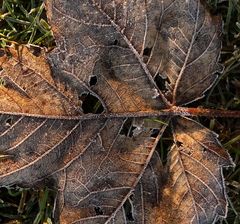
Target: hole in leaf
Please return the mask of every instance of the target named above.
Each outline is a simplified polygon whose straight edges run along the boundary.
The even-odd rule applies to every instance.
[[[178,148],[182,147],[182,143],[178,141],[176,141],[176,144]]]
[[[126,201],[123,206],[124,208],[125,213],[126,217],[127,220],[130,221],[134,221],[133,208],[133,206],[129,199],[127,200]]]
[[[6,86],[6,82],[5,79],[0,77],[0,86]],[[1,66],[0,68],[0,72],[3,70]]]
[[[133,131],[137,128],[132,125],[133,119],[128,119],[124,124],[120,132],[121,135],[125,135],[127,137],[132,137],[133,135]]]
[[[103,215],[103,212],[101,208],[99,207],[95,207],[94,209],[96,213],[96,215]]]
[[[99,99],[96,97],[90,94],[82,94],[80,98],[80,99],[82,102],[82,109],[85,114],[91,113],[98,114],[102,113],[104,110],[103,106]]]
[[[0,52],[0,57],[3,57],[5,55],[5,51],[1,49]]]
[[[133,126],[132,125],[129,131],[128,136],[128,137],[132,137],[135,129],[137,128]]]
[[[160,129],[152,129],[151,137],[152,137],[156,138],[158,135],[160,131],[158,130]]]
[[[97,81],[97,77],[95,76],[93,76],[91,77],[89,82],[90,86],[96,85]]]
[[[127,119],[129,120],[125,121],[124,125],[123,125],[121,130],[120,133],[122,135],[123,135],[127,136],[130,128],[132,124],[132,119]]]
[[[5,126],[11,126],[13,122],[13,118],[9,117],[11,118],[7,118],[5,122]]]
[[[10,49],[6,49],[5,51],[5,55],[6,54],[8,58],[12,58],[12,53],[8,50]]]
[[[157,85],[160,90],[164,91],[168,90],[166,88],[166,79],[163,79],[159,74],[157,75],[156,76],[154,80],[155,81]]]
[[[113,45],[118,45],[119,42],[116,38],[113,43]]]
[[[148,56],[150,56],[152,49],[153,48],[148,48],[148,47],[144,49],[143,55]]]
[[[162,162],[162,163],[164,167],[167,163],[168,157],[169,146],[169,142],[166,141],[161,138],[158,143],[156,147],[157,152],[158,152]]]
[[[168,153],[169,151],[173,140],[172,135],[172,131],[170,126],[168,126],[165,131],[164,133],[158,142],[157,147],[156,145],[156,150],[159,154],[160,157],[163,165],[165,166],[167,164],[168,158]]]
[[[36,46],[32,46],[31,45],[30,50],[34,56],[39,57],[41,54],[41,48]]]

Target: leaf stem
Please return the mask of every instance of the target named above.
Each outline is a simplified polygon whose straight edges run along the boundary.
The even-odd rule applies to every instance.
[[[147,118],[151,117],[170,116],[179,116],[194,117],[198,116],[211,117],[223,117],[236,118],[240,118],[240,112],[239,110],[233,111],[235,110],[222,110],[214,109],[196,108],[192,108],[174,106],[170,108],[157,111],[135,112],[110,113],[94,114],[85,114],[73,116],[52,115],[36,114],[29,114],[18,112],[10,112],[0,111],[0,114],[30,117],[32,117],[50,119],[73,120],[90,120],[94,119],[115,118],[138,117]]]
[[[214,117],[223,117],[236,118],[240,118],[240,111],[236,110],[230,110],[212,109],[208,109],[199,107],[197,108],[178,107],[177,107],[177,110],[175,111],[183,111],[183,113],[188,113],[186,114],[182,114],[185,116],[197,116]],[[172,110],[172,109],[173,108],[169,109]]]

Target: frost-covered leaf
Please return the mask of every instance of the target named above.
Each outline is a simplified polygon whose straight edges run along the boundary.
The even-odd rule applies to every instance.
[[[68,1],[58,0],[53,1],[47,1],[48,17],[56,38],[57,46],[49,56],[49,59],[54,66],[52,68],[55,74],[62,74],[59,78],[69,83],[78,90],[80,94],[84,93],[89,93],[97,97],[103,104],[105,111],[114,112],[139,111],[145,111],[164,108],[165,106],[159,96],[158,88],[151,75],[148,69],[144,63],[142,57],[131,41],[129,36],[122,31],[128,32],[123,25],[128,23],[127,14],[133,17],[132,25],[139,29],[145,29],[145,22],[143,16],[138,11],[139,7],[145,9],[144,2],[139,2],[138,6],[132,3],[123,1],[103,1],[73,0]],[[134,34],[139,38],[144,39],[140,32]]]
[[[58,183],[59,189],[59,194],[57,204],[59,207],[55,214],[60,214],[60,223],[105,223],[112,219],[134,189],[146,167],[153,153],[160,136],[156,139],[151,137],[151,130],[147,129],[138,135],[133,137],[122,135],[120,133],[123,123],[123,119],[108,119],[94,141],[79,154],[69,160],[62,169],[52,175]],[[79,139],[78,144],[81,144],[81,139]]]
[[[148,166],[158,141],[174,113],[171,106],[185,104],[199,98],[212,84],[216,78],[215,72],[220,70],[217,62],[220,49],[220,33],[221,23],[219,17],[211,16],[199,0],[138,0],[134,1],[118,0],[46,0],[47,13],[56,41],[56,47],[51,53],[33,52],[26,47],[12,48],[0,52],[1,73],[0,98],[0,152],[5,159],[1,161],[0,172],[0,186],[14,185],[35,186],[45,183],[58,190],[54,215],[55,223],[121,223],[128,222],[125,207],[127,202],[132,203],[132,213],[135,223],[154,223],[163,218],[162,214],[181,214],[183,219],[187,220],[187,214],[199,223],[205,223],[206,219],[213,221],[217,215],[225,215],[226,203],[223,180],[221,170],[223,166],[230,165],[228,154],[220,147],[215,135],[195,122],[182,118],[173,118],[175,143],[169,157],[170,161],[177,161],[176,166],[180,166],[178,161],[184,160],[189,167],[183,172],[189,172],[198,177],[197,171],[204,165],[205,169],[204,183],[207,185],[204,198],[216,196],[213,205],[204,200],[200,203],[195,196],[189,195],[189,189],[184,185],[169,196],[182,195],[181,189],[185,191],[189,202],[196,207],[198,202],[206,211],[206,217],[198,210],[186,211],[181,202],[175,211],[167,208],[175,208],[166,197],[167,193],[175,188],[168,188],[180,171],[173,164],[169,173],[170,179],[163,192],[161,186],[162,182],[160,161],[155,156]],[[167,91],[162,90],[160,76],[168,78]],[[151,120],[163,108],[166,116]],[[181,177],[181,182],[188,182],[188,178]],[[196,180],[192,185],[200,186]],[[168,107],[172,112],[167,114]],[[190,154],[184,153],[190,149]]]
[[[209,89],[217,77],[216,72],[220,72],[222,68],[218,63],[221,46],[221,36],[222,26],[220,17],[210,15],[201,1],[195,0],[165,0],[163,1],[156,1],[155,6],[149,1],[149,6],[146,6],[147,10],[151,9],[151,16],[147,16],[146,19],[150,25],[152,31],[146,35],[145,48],[151,49],[147,63],[150,69],[155,76],[160,76],[168,79],[166,96],[173,105],[183,105],[203,97],[204,92]],[[156,66],[155,60],[158,60],[158,68]],[[159,7],[155,7],[158,3]]]
[[[158,208],[161,204],[162,190],[166,177],[164,172],[162,163],[158,153],[156,151],[153,155],[151,160],[141,179],[132,194],[126,202],[123,207],[111,221],[112,224],[120,223],[125,224],[137,224],[152,223],[156,223],[156,221],[159,216]]]
[[[133,2],[129,1],[96,0],[92,1],[86,0],[75,0],[69,1],[56,0],[48,2],[48,14],[57,40],[58,46],[50,57],[51,61],[59,66],[55,70],[61,69],[68,78],[70,75],[87,83],[95,76],[97,82],[92,88],[102,99],[111,101],[105,105],[109,110],[113,110],[112,106],[113,102],[116,110],[118,104],[124,105],[124,101],[120,102],[117,96],[122,95],[127,100],[133,101],[128,110],[137,110],[135,103],[146,106],[145,96],[150,95],[154,97],[162,93],[156,92],[154,96],[149,90],[157,91],[157,87],[153,80],[159,76],[167,77],[169,81],[167,96],[172,104],[182,105],[200,98],[216,79],[216,72],[221,70],[221,66],[217,63],[221,47],[221,21],[219,16],[211,16],[199,0],[166,0],[162,1],[156,0],[150,1],[138,0]],[[156,100],[148,100],[147,105],[155,105]],[[140,85],[145,85],[145,89],[139,89]],[[158,103],[158,108],[162,108],[162,104]],[[138,96],[133,95],[137,90]]]
[[[213,223],[220,216],[225,217],[227,213],[227,204],[225,186],[222,171],[223,167],[234,165],[229,155],[222,147],[218,141],[215,133],[192,120],[185,118],[174,118],[173,123],[174,139],[175,143],[172,147],[169,154],[168,175],[168,182],[163,191],[163,195],[162,204],[159,211],[162,214],[159,218],[158,223],[176,223],[183,224],[187,223],[206,224]]]
[[[43,52],[39,51],[37,55],[33,54],[30,49],[24,46],[18,46],[10,48],[1,51],[0,65],[2,69],[0,76],[3,83],[0,87],[0,110],[3,112],[20,113],[44,115],[56,115],[61,116],[81,114],[79,101],[76,94],[74,92],[66,90],[66,86],[61,85],[54,80],[51,74],[50,67]]]
[[[152,129],[149,123],[145,126],[143,119],[134,120],[126,117],[118,118],[98,118],[97,114],[91,118],[82,116],[80,112],[71,109],[75,116],[71,116],[64,105],[76,106],[70,94],[72,92],[61,88],[62,84],[59,80],[55,81],[46,68],[46,72],[38,71],[44,67],[24,69],[25,73],[20,68],[27,68],[27,63],[36,63],[36,56],[32,55],[27,48],[16,51],[10,48],[12,56],[8,58],[5,53],[1,59],[3,70],[1,74],[6,83],[0,89],[16,92],[20,97],[12,97],[16,101],[11,101],[2,94],[2,109],[0,132],[1,154],[7,155],[6,159],[1,161],[0,176],[1,187],[16,184],[24,186],[34,186],[43,181],[52,187],[59,189],[55,214],[55,221],[60,217],[60,223],[68,223],[78,220],[96,222],[104,222],[114,216],[137,184],[149,161],[159,138],[151,137]],[[46,96],[50,98],[48,106],[54,104],[52,109],[47,109],[46,113],[42,113],[44,105],[39,105],[40,110],[30,109],[30,113],[25,114],[27,106],[11,111],[12,107],[28,100],[35,103],[39,103],[45,95],[39,94],[43,89],[41,82],[45,88]],[[54,103],[57,98],[61,101],[58,114],[58,108]],[[151,125],[155,128],[161,128],[162,124]],[[52,92],[56,99],[50,97]],[[29,82],[37,83],[33,89],[33,84]],[[11,86],[7,81],[11,79]],[[41,57],[37,59],[41,62]]]

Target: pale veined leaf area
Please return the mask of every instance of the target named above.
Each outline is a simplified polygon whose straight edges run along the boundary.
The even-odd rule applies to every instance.
[[[0,136],[1,146],[1,152],[10,156],[1,162],[0,178],[2,186],[9,186],[16,184],[23,186],[37,186],[38,182],[44,181],[46,184],[59,190],[56,209],[55,216],[60,215],[60,223],[70,223],[76,220],[83,221],[91,220],[94,222],[103,222],[115,216],[116,209],[121,207],[128,196],[133,190],[148,163],[155,148],[161,134],[157,138],[151,137],[152,129],[145,126],[140,127],[138,123],[144,123],[141,118],[137,123],[138,131],[133,133],[129,130],[125,131],[124,125],[128,119],[110,119],[78,121],[72,120],[50,119],[8,115],[2,115],[1,120],[3,125]],[[103,219],[101,213],[105,214]],[[131,127],[135,127],[134,122]],[[157,124],[159,129],[161,124]],[[162,133],[166,126],[162,128]]]
[[[216,72],[220,71],[218,60],[221,44],[221,19],[217,16],[212,16],[200,0],[138,0],[134,1],[120,0],[45,0],[47,13],[57,46],[50,53],[31,54],[31,48],[24,46],[15,46],[0,51],[1,77],[0,94],[0,154],[5,155],[0,167],[0,186],[8,186],[17,185],[29,187],[36,187],[45,184],[56,190],[57,194],[53,215],[55,223],[67,224],[124,223],[146,224],[165,223],[211,223],[227,213],[227,203],[222,168],[233,164],[228,154],[219,143],[215,134],[198,123],[185,117],[177,117],[181,111],[183,116],[188,114],[177,107],[203,97],[205,91],[210,88],[217,76]],[[169,154],[168,163],[164,168],[155,149],[169,122],[172,126],[174,142]],[[167,112],[162,116],[156,117],[161,111],[175,108],[176,114]],[[164,83],[164,87],[157,81],[160,77]]]
[[[121,209],[111,221],[112,224],[119,223],[125,223],[123,224],[132,223],[137,223],[141,224],[146,223],[155,223],[159,215],[157,210],[155,208],[159,207],[161,200],[161,196],[162,194],[161,189],[164,185],[165,175],[164,169],[160,158],[158,153],[156,151],[152,157],[141,179],[132,194],[129,198],[123,209]]]
[[[94,87],[97,94],[106,99],[117,101],[119,94],[116,90],[116,85],[120,87],[116,81],[121,80],[130,85],[140,95],[145,96],[146,91],[158,89],[153,79],[159,76],[166,80],[166,96],[169,101],[161,97],[164,102],[176,105],[186,104],[202,97],[204,92],[210,87],[217,77],[216,72],[220,72],[222,69],[218,62],[221,46],[220,36],[222,28],[220,16],[211,16],[200,2],[195,0],[185,1],[168,0],[162,1],[157,0],[151,1],[138,0],[133,2],[129,1],[95,0],[91,1],[67,1],[55,0],[48,3],[51,10],[47,11],[52,22],[59,47],[55,51],[50,57],[53,63],[60,64],[60,68],[69,74],[88,83],[89,76],[97,76],[98,82]],[[109,97],[104,91],[109,86],[116,95]],[[148,83],[149,88],[139,89],[140,83],[144,84]],[[79,48],[74,48],[76,41]],[[79,26],[78,33],[74,27]],[[158,102],[160,109],[162,104]],[[84,63],[87,58],[88,64]],[[67,52],[72,52],[69,56]],[[115,80],[114,84],[110,80]],[[151,105],[150,100],[147,105]]]
[[[1,50],[2,56],[0,60],[0,64],[2,69],[0,76],[4,81],[4,85],[0,85],[0,110],[6,112],[31,114],[64,116],[82,114],[80,110],[80,104],[75,92],[70,91],[56,80],[53,79],[50,68],[44,53],[43,52],[36,56],[31,53],[31,49],[24,46],[17,46],[7,49],[9,50]]]
[[[163,215],[160,219],[159,223],[214,223],[218,215],[222,216],[226,216],[227,208],[227,202],[224,181],[222,171],[222,167],[234,166],[233,162],[228,154],[219,143],[217,140],[216,134],[192,120],[185,118],[176,118],[173,122],[174,139],[175,143],[172,147],[169,153],[168,170],[169,177],[168,182],[163,191],[162,205],[160,211]]]
[[[97,223],[107,222],[115,219],[115,215],[132,192],[138,181],[139,177],[142,173],[146,164],[146,160],[150,160],[156,146],[157,140],[153,138],[148,138],[148,132],[144,132],[140,134],[133,139],[125,136],[119,135],[119,129],[116,129],[117,123],[113,125],[113,121],[109,120],[101,133],[102,139],[96,139],[96,143],[91,146],[82,156],[78,156],[68,164],[66,168],[54,175],[59,184],[60,189],[59,194],[58,203],[63,206],[59,207],[60,218],[60,223],[84,222]],[[89,163],[89,158],[92,158],[91,163]],[[121,127],[122,123],[118,121]],[[110,130],[111,135],[108,134]]]

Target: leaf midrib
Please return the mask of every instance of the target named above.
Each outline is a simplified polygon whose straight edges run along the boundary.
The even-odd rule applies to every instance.
[[[187,67],[188,60],[190,56],[195,39],[197,31],[199,16],[199,12],[200,4],[198,0],[197,2],[197,11],[196,20],[194,28],[194,31],[191,40],[190,45],[188,49],[187,54],[185,58],[184,63],[181,69],[175,84],[173,91],[173,98],[172,105],[176,105],[177,101],[176,99],[177,91],[178,87],[180,83],[186,67]]]

